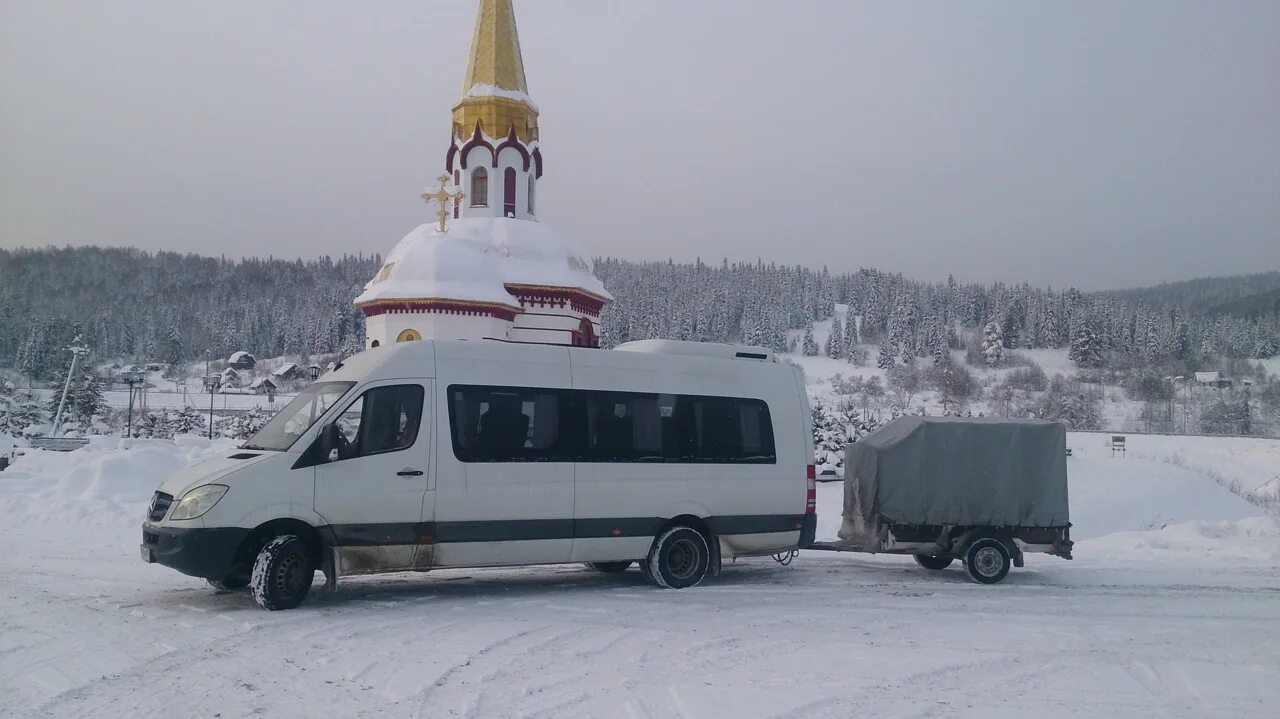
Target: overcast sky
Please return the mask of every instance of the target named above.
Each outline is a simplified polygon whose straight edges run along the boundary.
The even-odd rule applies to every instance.
[[[1275,0],[1074,2],[854,2],[847,0],[515,0],[530,92],[540,107],[546,173],[539,188],[539,217],[585,244],[590,252],[639,259],[765,260],[846,270],[873,266],[922,279],[1001,280],[1101,289],[1190,277],[1280,268],[1280,6]],[[95,243],[215,254],[286,256],[384,252],[431,212],[416,196],[442,169],[452,105],[460,95],[476,0],[142,1],[0,0],[0,247]]]

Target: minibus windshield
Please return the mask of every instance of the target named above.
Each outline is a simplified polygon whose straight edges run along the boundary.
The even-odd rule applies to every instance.
[[[287,405],[243,445],[244,449],[283,451],[288,449],[331,407],[353,386],[355,382],[318,382],[311,385]]]

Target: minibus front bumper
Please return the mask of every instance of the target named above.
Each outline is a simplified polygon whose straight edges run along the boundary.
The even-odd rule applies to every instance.
[[[231,573],[236,552],[250,534],[251,529],[231,527],[207,528],[200,527],[186,528],[163,527],[148,523],[143,523],[143,541],[140,548],[142,561],[161,564],[188,575],[207,579],[222,580]]]

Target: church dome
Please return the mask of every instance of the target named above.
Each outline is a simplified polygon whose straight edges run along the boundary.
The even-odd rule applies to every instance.
[[[613,299],[592,272],[591,261],[577,244],[541,223],[504,218],[480,217],[456,220],[449,224],[447,233],[440,233],[435,224],[423,224],[409,233],[392,249],[381,269],[356,300],[358,307],[382,301],[421,301],[446,298],[454,301],[519,307],[519,302],[507,286],[575,289],[606,302]]]

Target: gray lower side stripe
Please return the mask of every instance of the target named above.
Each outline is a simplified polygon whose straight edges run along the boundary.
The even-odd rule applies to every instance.
[[[555,539],[627,537],[653,537],[668,520],[661,518],[635,518],[552,519],[352,524],[334,524],[329,527],[338,546],[381,546],[388,545],[540,540]],[[705,520],[713,533],[732,535],[798,531],[803,525],[805,515],[737,515],[712,517]]]

